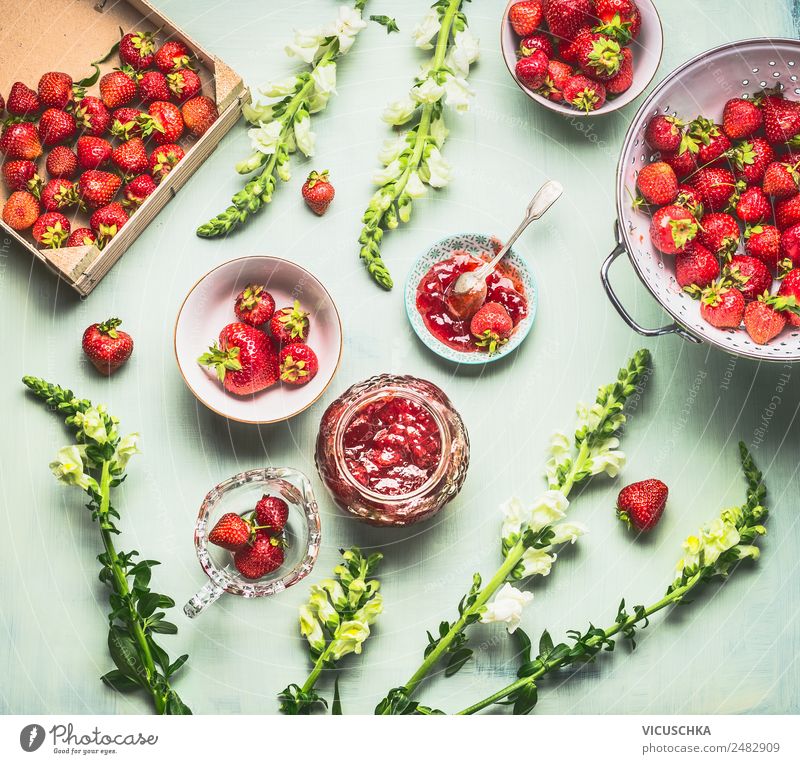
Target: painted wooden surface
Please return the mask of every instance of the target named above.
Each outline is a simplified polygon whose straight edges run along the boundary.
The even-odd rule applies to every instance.
[[[98,538],[77,492],[60,488],[49,476],[47,462],[67,437],[56,418],[26,397],[18,380],[25,372],[40,375],[108,405],[128,429],[142,432],[145,447],[119,497],[125,544],[163,561],[153,584],[182,603],[204,582],[192,545],[192,527],[199,502],[210,487],[238,470],[268,465],[292,465],[312,476],[321,504],[326,544],[313,577],[328,576],[341,545],[383,549],[386,611],[362,658],[350,661],[341,682],[345,711],[369,713],[384,691],[403,682],[419,663],[427,630],[452,615],[474,569],[489,573],[498,565],[498,504],[513,493],[530,500],[541,488],[545,446],[551,430],[572,428],[575,402],[588,399],[642,343],[654,351],[655,375],[625,434],[626,480],[660,476],[672,489],[664,521],[647,541],[634,541],[613,518],[612,504],[621,481],[596,481],[573,505],[573,517],[589,525],[592,533],[564,554],[551,576],[538,582],[523,627],[531,633],[609,623],[623,594],[629,603],[655,600],[670,580],[682,538],[742,496],[735,443],[743,438],[767,473],[773,511],[761,562],[698,598],[691,607],[654,620],[633,656],[622,648],[565,682],[561,677],[542,686],[537,713],[638,712],[798,712],[800,632],[798,578],[798,373],[794,368],[743,361],[674,338],[645,342],[630,332],[605,301],[597,269],[612,245],[614,167],[634,105],[607,118],[566,121],[531,104],[512,82],[498,52],[500,0],[477,0],[466,7],[472,28],[481,37],[483,56],[471,78],[478,100],[469,115],[449,118],[452,133],[444,151],[457,172],[451,187],[415,206],[413,223],[385,237],[384,254],[399,286],[387,296],[365,278],[355,244],[385,128],[378,118],[385,101],[405,93],[421,59],[407,37],[427,3],[373,0],[367,12],[395,14],[403,34],[390,36],[372,24],[339,67],[339,94],[315,121],[318,152],[313,162],[293,161],[294,176],[257,220],[224,242],[199,241],[193,229],[226,205],[240,182],[230,167],[249,150],[244,130],[235,128],[87,301],[80,301],[12,242],[0,242],[0,300],[4,341],[0,546],[4,586],[0,608],[0,710],[9,713],[145,713],[145,702],[108,692],[97,678],[111,667],[105,645],[106,593],[96,581]],[[323,401],[289,424],[257,428],[226,422],[197,404],[181,382],[172,354],[172,323],[183,296],[200,275],[227,258],[264,252],[296,259],[328,285],[344,318],[346,341],[342,367]],[[445,388],[465,418],[472,439],[472,465],[462,495],[433,522],[404,531],[373,530],[339,515],[325,495],[311,462],[317,424],[325,405],[354,381],[389,370],[423,376]],[[536,269],[542,299],[533,331],[516,356],[482,370],[457,370],[429,353],[414,337],[403,313],[401,287],[405,273],[426,245],[451,232],[474,230],[502,235],[513,230],[532,192],[549,176],[562,182],[567,192],[545,221],[526,232],[519,247]],[[307,655],[296,629],[296,607],[308,595],[305,584],[274,599],[255,602],[224,598],[193,623],[176,612],[181,634],[169,639],[171,652],[192,654],[178,689],[196,713],[276,712],[275,692],[307,675]],[[256,85],[291,71],[281,50],[293,26],[309,27],[335,16],[335,2],[158,0],[165,13]],[[795,35],[789,2],[764,0],[756,16],[744,0],[705,0],[691,5],[660,0],[666,43],[658,80],[686,58],[714,45],[754,35]],[[477,626],[472,633],[478,656],[453,679],[437,679],[424,689],[427,702],[453,711],[507,683],[516,670],[501,628]],[[98,379],[80,355],[82,328],[109,315],[120,315],[137,342],[132,362],[110,381]],[[299,186],[311,167],[331,169],[337,197],[325,218],[317,219],[300,203]],[[643,324],[656,326],[665,318],[622,261],[613,272],[624,301]]]

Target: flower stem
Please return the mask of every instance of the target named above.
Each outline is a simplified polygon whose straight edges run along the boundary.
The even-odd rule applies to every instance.
[[[331,641],[317,659],[309,675],[301,689],[303,693],[307,693],[313,688],[323,669],[328,658],[333,642]]]

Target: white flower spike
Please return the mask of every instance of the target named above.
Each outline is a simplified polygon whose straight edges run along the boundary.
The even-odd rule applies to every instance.
[[[517,589],[507,582],[497,593],[493,601],[486,605],[485,609],[481,616],[481,623],[487,624],[492,623],[505,623],[509,634],[514,633],[521,623],[521,617],[525,606],[533,600],[533,593]]]

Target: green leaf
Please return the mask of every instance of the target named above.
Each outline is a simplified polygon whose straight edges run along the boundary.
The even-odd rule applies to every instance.
[[[160,595],[152,592],[145,592],[140,594],[137,606],[137,611],[142,618],[149,618],[155,611],[159,603]]]
[[[119,692],[124,693],[133,691],[143,688],[137,681],[127,676],[117,669],[114,669],[101,677],[101,679],[106,685]]]
[[[146,672],[132,637],[117,627],[112,627],[109,632],[108,641],[109,652],[115,664],[122,674],[134,681],[146,685]]]
[[[168,678],[175,674],[185,664],[189,657],[188,654],[183,654],[176,659],[171,665],[169,665],[165,672]]]
[[[342,715],[342,708],[339,691],[339,677],[337,676],[335,681],[334,690],[334,696],[331,709],[331,715]]]
[[[519,689],[515,696],[513,711],[514,715],[526,715],[534,708],[538,700],[538,695],[535,683],[532,682]]]
[[[540,638],[539,645],[539,656],[542,660],[546,660],[548,656],[552,653],[554,647],[552,639],[548,631],[544,630]]]
[[[449,677],[457,673],[471,657],[473,653],[473,650],[469,648],[461,648],[452,654],[445,669],[445,676]]]
[[[161,620],[150,625],[150,631],[157,633],[174,635],[178,633],[178,628],[174,623]]]
[[[392,18],[385,15],[371,15],[369,19],[385,27],[388,34],[394,32],[399,32],[399,28],[395,19]]]
[[[174,690],[171,690],[167,701],[167,715],[192,715],[191,709],[185,704]]]

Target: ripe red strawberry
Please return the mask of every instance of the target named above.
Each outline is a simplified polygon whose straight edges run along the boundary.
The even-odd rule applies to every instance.
[[[46,169],[51,178],[72,178],[78,170],[78,162],[76,154],[69,148],[65,146],[56,146],[49,152],[46,162]]]
[[[731,147],[730,141],[722,130],[720,125],[715,124],[712,120],[702,117],[698,117],[688,125],[685,139],[685,143],[695,155],[699,165],[704,165],[714,162],[722,157]]]
[[[95,209],[109,204],[116,194],[121,184],[120,178],[112,173],[98,170],[87,170],[80,176],[78,183],[79,195],[89,208]]]
[[[547,68],[547,73],[543,84],[537,91],[556,103],[563,100],[563,89],[567,82],[574,74],[572,67],[565,63],[557,60],[549,60]]]
[[[770,297],[767,292],[766,298],[763,294],[756,300],[751,301],[745,308],[743,319],[745,328],[752,340],[757,344],[767,344],[782,331],[787,322],[787,317],[773,306],[780,303],[780,298]]]
[[[774,209],[775,223],[778,229],[782,231],[799,222],[800,222],[800,194],[797,194],[777,202]]]
[[[676,281],[685,290],[692,294],[699,294],[699,290],[710,285],[720,275],[720,267],[717,258],[705,247],[694,239],[686,248],[684,252],[676,254],[675,265]]]
[[[118,234],[120,230],[128,221],[128,216],[121,204],[115,202],[99,208],[92,215],[90,221],[90,226],[97,236],[100,243],[104,245]]]
[[[128,107],[123,107],[112,112],[113,122],[110,130],[112,135],[126,141],[131,137],[146,137],[155,132],[163,132],[163,128],[151,115],[136,108]]]
[[[500,345],[507,343],[514,326],[513,321],[507,311],[501,304],[494,302],[485,302],[472,318],[470,324],[470,333],[475,339],[475,344],[479,347],[486,348],[489,355],[493,355],[498,349]]]
[[[678,180],[673,170],[666,162],[658,161],[642,167],[637,176],[637,187],[647,203],[662,206],[672,203],[678,195]]]
[[[284,346],[279,353],[280,377],[281,381],[287,384],[298,386],[306,384],[312,380],[317,374],[319,367],[318,359],[315,353],[308,345],[299,342]]]
[[[145,104],[157,101],[163,101],[170,98],[171,92],[165,75],[159,71],[147,71],[142,74],[138,83],[140,100]]]
[[[739,225],[733,217],[726,213],[708,213],[701,218],[700,222],[699,241],[715,255],[722,258],[730,257],[738,249],[741,235]]]
[[[84,96],[76,105],[74,112],[78,128],[87,136],[102,136],[110,127],[112,123],[111,114],[101,99],[94,96]]]
[[[323,215],[333,200],[335,193],[334,186],[330,183],[328,171],[325,170],[320,173],[316,171],[312,171],[303,185],[301,189],[302,196],[308,207],[317,215]]]
[[[534,50],[540,50],[546,55],[548,59],[552,59],[554,50],[552,42],[548,34],[543,32],[539,32],[531,35],[526,36],[521,40],[517,54],[518,58],[523,58],[531,55]]]
[[[115,70],[100,77],[99,88],[104,105],[109,109],[115,109],[128,104],[136,98],[138,90],[137,84],[133,76],[124,70]]]
[[[800,305],[800,268],[789,270],[781,281],[778,291],[778,296],[785,297],[793,297]],[[795,327],[800,326],[800,316],[792,312],[787,312],[786,317],[789,323]]]
[[[141,174],[133,179],[123,187],[122,194],[124,199],[123,204],[127,205],[138,206],[142,204],[148,196],[156,190],[156,183],[150,175],[146,174]]]
[[[687,149],[679,151],[661,151],[661,160],[667,162],[673,169],[679,179],[684,179],[697,169],[697,164],[696,155]]]
[[[610,79],[618,73],[623,62],[622,50],[619,43],[606,35],[596,32],[581,32],[575,40],[574,53],[578,67],[589,77],[604,81]]]
[[[681,120],[673,115],[655,115],[648,123],[644,136],[645,140],[650,147],[657,151],[667,151],[674,152],[678,150],[680,146],[684,124]]]
[[[182,135],[184,131],[184,122],[179,108],[173,104],[165,101],[156,101],[150,104],[148,112],[162,129],[153,131],[154,140],[158,144],[174,144]]]
[[[249,284],[237,296],[235,300],[234,309],[237,318],[244,323],[257,327],[261,326],[269,322],[275,311],[275,302],[271,294],[267,291],[265,286],[256,284]]]
[[[121,39],[119,45],[119,55],[122,62],[138,71],[146,69],[152,64],[154,59],[155,45],[152,33],[148,32],[135,31],[125,34]]]
[[[741,292],[747,302],[755,299],[772,285],[772,277],[767,267],[762,260],[748,255],[734,255],[724,269],[724,276],[730,282]]]
[[[781,234],[775,226],[767,224],[761,224],[754,226],[749,226],[745,231],[745,250],[748,255],[760,259],[767,267],[773,271],[777,270],[780,251],[780,242]]]
[[[74,229],[70,234],[65,245],[66,247],[89,246],[96,241],[96,237],[93,231],[89,228],[81,227],[83,228]]]
[[[780,259],[778,264],[780,269],[784,271],[800,267],[800,223],[796,223],[785,230],[781,233],[780,242]]]
[[[40,193],[40,202],[45,211],[56,211],[78,205],[78,196],[77,189],[72,181],[67,179],[57,178],[49,181],[42,189]]]
[[[761,127],[763,123],[763,113],[753,101],[743,98],[734,98],[727,101],[723,110],[722,128],[727,136],[733,140],[744,138],[755,134]]]
[[[604,83],[608,94],[618,95],[628,90],[633,83],[634,72],[633,67],[633,54],[629,48],[623,48],[622,53],[623,59],[619,72]]]
[[[567,40],[573,40],[583,28],[593,23],[593,9],[591,0],[544,0],[543,8],[544,16],[551,32],[554,36]]]
[[[42,106],[37,93],[21,82],[14,82],[10,91],[6,108],[11,115],[18,116],[31,116],[37,113]]]
[[[603,84],[578,73],[566,82],[563,91],[564,100],[577,108],[587,112],[598,109],[606,102],[606,91]]]
[[[84,169],[97,169],[108,163],[112,155],[113,148],[111,144],[103,138],[91,136],[81,136],[76,143],[76,152],[79,165]]]
[[[556,39],[555,41],[557,48],[556,53],[556,57],[566,63],[574,66],[577,62],[577,56],[578,40],[582,35],[593,31],[593,27],[587,24],[578,31],[573,39]]]
[[[118,329],[122,322],[117,318],[111,318],[103,322],[92,324],[85,330],[82,340],[82,350],[100,374],[109,376],[123,365],[132,354],[134,346],[132,337],[127,333]]]
[[[255,509],[256,524],[266,529],[273,534],[278,534],[283,530],[287,522],[289,513],[289,507],[285,501],[277,497],[265,495],[257,502]]]
[[[543,13],[542,6],[542,0],[524,0],[514,4],[510,9],[508,15],[509,20],[514,31],[519,37],[524,37],[533,33],[539,26],[541,22]]]
[[[772,208],[769,199],[759,186],[751,186],[744,190],[741,194],[736,204],[736,215],[744,222],[748,224],[755,224],[763,221],[771,217],[772,213]]]
[[[32,230],[32,235],[36,242],[45,247],[55,249],[61,247],[68,237],[70,232],[70,225],[69,221],[63,214],[53,211],[43,213],[34,223]]]
[[[768,141],[773,144],[785,143],[790,141],[800,133],[800,104],[786,99],[776,93],[766,93],[757,98],[763,113],[765,133]]]
[[[663,513],[668,497],[668,487],[660,480],[653,478],[626,485],[618,494],[616,509],[617,517],[621,520],[630,528],[632,527],[638,531],[650,531],[657,525]]]
[[[237,322],[224,326],[219,335],[219,343],[215,342],[198,360],[199,364],[214,368],[218,378],[227,391],[236,395],[252,395],[275,384],[279,377],[278,358],[268,336],[263,332],[247,324]]]
[[[182,43],[178,41],[166,41],[156,53],[154,60],[157,67],[160,71],[166,74],[182,68],[188,68],[190,61],[190,53],[187,47]]]
[[[208,535],[208,541],[215,545],[233,552],[243,549],[249,542],[253,533],[251,524],[237,514],[232,512],[222,515]]]
[[[167,79],[168,87],[176,101],[181,102],[188,100],[200,94],[202,88],[202,84],[199,75],[192,69],[184,68],[171,73],[167,75]]]
[[[773,161],[767,166],[763,180],[763,187],[764,193],[778,200],[784,199],[797,194],[800,189],[800,176],[797,165],[777,161]]]
[[[729,206],[736,191],[736,182],[732,173],[727,169],[720,167],[706,167],[697,171],[691,182],[706,210],[717,212],[724,210]]]
[[[745,306],[745,298],[739,290],[726,284],[723,280],[718,280],[702,291],[700,308],[701,316],[710,324],[718,328],[738,328],[741,323]]]
[[[63,110],[73,98],[73,81],[70,75],[62,72],[46,72],[41,78],[38,84],[38,97],[42,105],[56,109]]]
[[[686,209],[677,205],[670,205],[658,209],[651,219],[650,235],[653,245],[661,252],[665,254],[676,254],[682,251],[698,235],[698,223]]]
[[[0,153],[4,155],[6,160],[13,159],[19,159],[36,160],[42,153],[42,147],[36,127],[29,122],[7,124],[0,136]]]
[[[111,154],[111,159],[123,174],[130,175],[136,175],[145,171],[148,166],[148,156],[144,143],[140,137],[133,137],[127,141],[118,145]]]
[[[310,330],[309,314],[301,309],[299,301],[295,300],[293,306],[279,309],[275,312],[270,320],[270,331],[276,342],[280,345],[287,345],[292,343],[303,342],[307,340]]]
[[[10,191],[26,191],[31,190],[37,186],[37,168],[35,163],[30,160],[12,160],[2,164],[2,173],[5,184]]]
[[[53,108],[48,108],[42,115],[40,119],[38,128],[41,141],[44,146],[51,146],[70,139],[76,134],[77,126],[75,119],[72,114],[62,110]]]
[[[678,206],[682,206],[690,212],[696,220],[700,220],[703,216],[704,209],[701,201],[697,193],[694,188],[686,184],[682,184],[678,186],[678,193],[675,202]]]
[[[156,183],[160,183],[178,163],[185,155],[184,151],[178,144],[165,144],[157,147],[151,154],[149,160],[149,169],[152,176]]]
[[[595,13],[608,33],[623,41],[637,38],[641,27],[641,14],[634,0],[595,0]]]
[[[181,113],[186,127],[194,136],[199,137],[205,134],[210,127],[217,119],[219,115],[215,102],[211,99],[205,96],[197,96],[185,101],[181,109]]]
[[[744,179],[747,183],[755,185],[762,182],[767,168],[774,158],[774,152],[768,141],[761,137],[755,137],[741,142],[735,146],[730,154],[731,162],[737,179]]]
[[[251,580],[257,580],[281,567],[284,561],[285,554],[280,541],[266,534],[258,533],[254,543],[234,553],[234,564],[242,576]]]
[[[515,66],[515,75],[520,82],[526,87],[532,90],[536,90],[542,86],[548,73],[548,57],[540,50],[534,50],[530,56],[518,60]]]
[[[3,208],[2,219],[9,227],[16,231],[26,230],[32,226],[40,214],[40,205],[34,195],[26,191],[15,191],[8,198]]]

